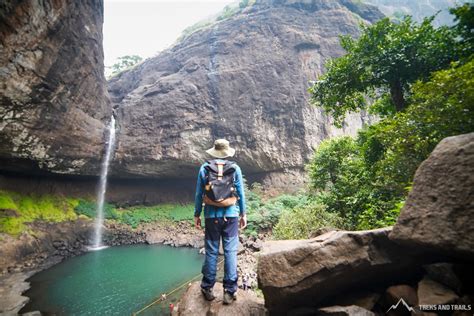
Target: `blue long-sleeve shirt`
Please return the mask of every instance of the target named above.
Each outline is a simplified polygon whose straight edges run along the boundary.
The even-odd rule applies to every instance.
[[[228,217],[237,217],[246,213],[245,204],[245,197],[243,181],[242,172],[240,168],[237,164],[234,164],[235,168],[234,179],[234,183],[238,199],[238,204],[227,207],[218,207],[209,205],[205,205],[204,210],[204,214],[205,218]],[[206,172],[205,168],[208,164],[206,161],[200,168],[197,179],[196,191],[195,200],[195,207],[194,216],[200,216],[203,206],[203,196],[206,183]]]

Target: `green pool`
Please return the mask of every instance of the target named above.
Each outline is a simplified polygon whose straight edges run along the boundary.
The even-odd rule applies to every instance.
[[[30,278],[31,288],[24,294],[32,300],[21,312],[38,310],[46,314],[65,315],[129,315],[151,302],[161,294],[169,291],[200,273],[203,256],[198,254],[197,249],[149,245],[113,247],[92,252],[70,259],[37,274]],[[167,311],[168,300],[165,307],[156,306],[153,314]],[[145,315],[151,312],[147,311]]]

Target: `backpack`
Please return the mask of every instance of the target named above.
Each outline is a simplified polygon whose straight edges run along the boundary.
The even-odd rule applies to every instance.
[[[235,163],[231,161],[223,160],[210,160],[205,167],[206,173],[206,181],[204,193],[204,204],[222,207],[227,207],[233,205],[237,202],[236,191],[234,183]]]

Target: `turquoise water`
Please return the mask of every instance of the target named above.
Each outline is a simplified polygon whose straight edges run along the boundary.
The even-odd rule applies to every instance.
[[[32,300],[21,312],[37,310],[50,314],[61,315],[129,315],[146,305],[164,293],[183,283],[200,273],[203,258],[196,249],[186,248],[176,248],[165,246],[136,245],[130,246],[111,247],[100,251],[91,252],[67,260],[30,278],[31,288],[24,294]]]

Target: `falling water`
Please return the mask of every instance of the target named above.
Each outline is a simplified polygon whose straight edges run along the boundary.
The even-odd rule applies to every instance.
[[[94,240],[92,249],[95,250],[105,248],[101,245],[102,239],[102,232],[104,217],[104,202],[107,184],[107,177],[110,160],[114,148],[115,138],[115,120],[112,115],[108,130],[109,132],[109,136],[106,150],[106,154],[102,162],[101,167],[100,181],[99,188],[97,194],[97,214],[95,224]]]

